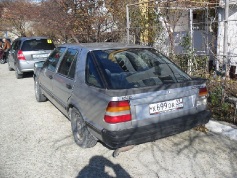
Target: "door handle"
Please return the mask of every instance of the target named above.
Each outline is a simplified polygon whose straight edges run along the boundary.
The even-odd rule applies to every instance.
[[[53,76],[51,75],[47,76],[50,78],[48,79],[53,79]]]
[[[66,86],[68,89],[72,89],[72,86],[70,84],[66,84]]]

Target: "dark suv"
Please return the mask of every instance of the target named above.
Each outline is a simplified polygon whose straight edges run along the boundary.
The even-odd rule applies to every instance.
[[[15,69],[16,77],[18,79],[23,77],[23,73],[28,72],[32,72],[34,68],[34,63],[40,61],[45,61],[51,52],[55,47],[55,46],[51,39],[44,37],[20,37],[13,41],[11,49],[9,52],[8,59],[8,66],[9,70]]]

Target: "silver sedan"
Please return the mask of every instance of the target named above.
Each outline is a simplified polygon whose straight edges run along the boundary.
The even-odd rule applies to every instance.
[[[101,141],[108,147],[115,150],[115,156],[121,151],[127,150],[135,145],[152,141],[188,130],[199,125],[205,124],[209,121],[211,114],[207,109],[207,95],[206,80],[199,78],[192,78],[180,69],[165,56],[153,48],[136,45],[131,45],[115,43],[92,43],[90,44],[65,44],[56,48],[45,62],[41,62],[35,63],[34,75],[35,87],[35,93],[37,101],[41,102],[49,99],[70,120],[75,141],[80,147],[93,147],[97,141]]]

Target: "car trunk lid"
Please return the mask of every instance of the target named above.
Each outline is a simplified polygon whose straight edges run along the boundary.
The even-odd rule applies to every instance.
[[[199,106],[198,107],[197,103],[201,97],[207,95],[205,80],[201,79],[198,79],[177,84],[164,85],[159,88],[155,87],[148,88],[144,89],[128,90],[112,91],[115,92],[110,94],[114,96],[117,95],[117,97],[113,97],[112,101],[113,100],[122,101],[128,101],[130,106],[131,118],[131,125],[145,125],[155,123],[174,118],[184,116],[190,114],[194,114],[202,110],[206,109],[206,104]],[[111,92],[107,90],[107,94]],[[123,94],[126,93],[126,95]]]

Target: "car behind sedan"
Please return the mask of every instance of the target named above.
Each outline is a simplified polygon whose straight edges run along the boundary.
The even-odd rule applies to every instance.
[[[37,101],[42,102],[48,99],[63,113],[68,117],[71,122],[72,132],[76,143],[81,147],[93,147],[97,141],[100,141],[113,150],[152,141],[188,130],[199,125],[207,123],[210,118],[210,113],[207,109],[207,95],[206,80],[199,78],[192,78],[180,69],[165,56],[153,48],[136,45],[132,45],[113,43],[94,43],[92,44],[65,44],[56,48],[45,62],[35,64],[34,74],[35,88],[35,93]]]
[[[49,55],[55,47],[55,46],[51,39],[44,37],[21,37],[14,40],[14,41],[9,52],[8,59],[8,68],[10,71],[14,69],[15,70],[16,78],[18,79],[23,78],[23,74],[26,72],[33,72],[34,67],[34,63],[40,61],[45,61]]]

